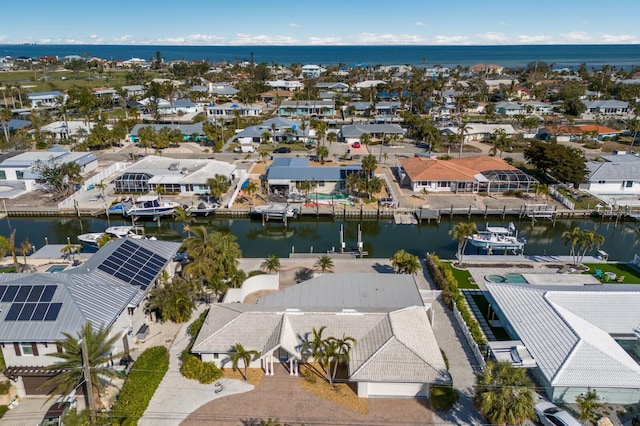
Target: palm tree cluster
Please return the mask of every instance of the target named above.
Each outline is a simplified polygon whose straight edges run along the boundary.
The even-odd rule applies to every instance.
[[[478,232],[476,224],[473,222],[469,223],[459,223],[454,226],[455,227],[448,232],[454,239],[458,241],[457,257],[459,264],[462,264],[465,249],[469,238]]]
[[[575,227],[570,231],[566,231],[562,233],[562,238],[565,244],[566,245],[570,245],[570,254],[572,257],[574,266],[580,266],[587,252],[591,250],[595,247],[599,249],[605,241],[605,236],[598,234],[591,230],[583,231],[579,227]]]
[[[333,385],[339,364],[348,364],[350,357],[350,351],[357,343],[356,339],[352,337],[348,337],[344,335],[340,338],[332,337],[323,338],[323,333],[327,326],[323,326],[318,329],[314,327],[312,331],[312,338],[306,340],[302,346],[302,351],[309,355],[318,362],[325,372],[328,382]]]
[[[162,274],[157,285],[150,291],[148,300],[146,306],[147,309],[157,312],[162,320],[178,323],[188,321],[195,306],[194,300],[197,286],[194,286],[194,282],[175,276],[173,280],[169,280],[165,270]]]
[[[66,196],[73,192],[76,185],[80,182],[82,169],[80,165],[76,162],[61,163],[55,162],[47,162],[37,161],[33,167],[34,171],[39,175],[40,179],[45,185],[48,191],[52,193],[56,196]]]
[[[414,275],[421,269],[421,265],[418,256],[409,253],[402,249],[394,254],[390,259],[392,265],[396,272],[400,274],[410,274]]]
[[[477,374],[475,390],[475,403],[483,417],[491,424],[520,424],[527,419],[533,418],[534,412],[533,384],[527,375],[526,369],[516,368],[509,362],[488,362],[485,370]]]
[[[16,247],[15,240],[16,231],[15,228],[9,237],[10,238],[0,235],[0,259],[5,257],[9,253],[11,253],[14,265],[16,272],[20,272],[21,270],[17,255],[18,251],[23,257],[25,269],[27,265],[27,255],[34,249],[28,239],[24,240],[19,247]]]
[[[184,268],[182,273],[185,278],[198,284],[202,294],[207,287],[217,296],[225,292],[233,276],[238,273],[238,259],[241,255],[241,251],[234,235],[215,231],[210,232],[203,226],[186,228],[192,235],[185,239],[184,246],[190,262]]]
[[[369,199],[373,198],[373,194],[379,193],[383,187],[382,179],[374,175],[378,162],[374,155],[368,155],[362,159],[362,171],[349,174],[346,179],[346,190],[356,195],[363,194]]]

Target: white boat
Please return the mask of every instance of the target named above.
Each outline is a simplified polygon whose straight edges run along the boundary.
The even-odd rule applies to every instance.
[[[131,226],[113,226],[105,229],[105,232],[86,233],[77,236],[77,239],[83,244],[89,247],[99,248],[99,241],[104,235],[108,235],[113,238],[145,238],[142,234],[144,228]]]
[[[263,215],[269,217],[281,217],[284,215],[288,218],[296,217],[298,213],[298,209],[293,208],[288,205],[290,204],[285,205],[276,203],[277,204],[272,204],[257,206],[253,209],[253,213]]]
[[[467,237],[470,244],[476,247],[490,251],[499,250],[506,250],[519,251],[523,250],[526,243],[525,238],[518,238],[517,231],[513,223],[509,223],[508,227],[498,226],[491,226],[487,225],[486,228],[471,236]]]
[[[175,212],[175,207],[180,207],[179,203],[168,201],[161,201],[158,196],[140,196],[135,201],[134,205],[125,211],[127,216],[140,217],[151,217],[172,216]]]
[[[185,210],[191,214],[198,216],[206,216],[220,208],[220,204],[213,202],[204,203],[206,202],[200,202],[198,205],[194,205],[186,207]]]

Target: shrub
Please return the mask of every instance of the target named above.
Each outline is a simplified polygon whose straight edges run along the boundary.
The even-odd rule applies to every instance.
[[[440,349],[441,353],[442,356],[445,363],[445,366],[448,371],[450,367],[448,359],[444,350]]]
[[[4,381],[0,382],[0,395],[3,395],[8,394],[11,386],[11,384],[9,380]]]
[[[430,402],[433,409],[437,411],[442,411],[447,410],[451,408],[455,405],[459,398],[459,394],[457,390],[451,386],[441,385],[432,385],[430,388]]]
[[[150,348],[144,351],[136,361],[130,371],[116,402],[111,411],[111,416],[116,424],[126,425],[130,424],[135,425],[146,409],[157,388],[162,380],[169,366],[169,353],[167,348],[158,346]]]
[[[205,310],[193,323],[189,325],[188,332],[188,333],[191,338],[191,342],[190,347],[193,342],[193,341],[198,334],[203,325],[207,315],[208,315],[209,310]]]
[[[206,384],[211,383],[223,376],[223,372],[212,362],[204,362],[196,356],[186,351],[181,354],[181,365],[180,369],[181,373],[186,379],[197,380],[201,383]]]

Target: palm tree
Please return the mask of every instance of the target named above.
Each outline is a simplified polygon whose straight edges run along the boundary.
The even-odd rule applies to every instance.
[[[271,254],[262,262],[261,266],[260,266],[262,270],[271,274],[277,273],[280,269],[281,268],[280,259],[276,256],[272,254]]]
[[[265,130],[261,133],[261,143],[266,144],[268,143],[269,139],[272,135],[269,131]],[[275,142],[275,139],[274,140]]]
[[[390,259],[392,265],[398,274],[410,274],[414,275],[421,269],[421,265],[419,260],[417,256],[411,254],[402,249],[394,254]]]
[[[470,126],[468,122],[464,121],[463,121],[458,129],[458,136],[460,145],[459,150],[459,157],[462,157],[462,153],[464,144],[465,137],[469,134],[469,130]]]
[[[319,145],[316,149],[316,154],[320,160],[321,164],[324,164],[325,160],[329,155],[329,148],[323,145]]]
[[[464,253],[469,236],[470,237],[477,233],[477,228],[475,222],[469,223],[460,223],[456,224],[454,228],[449,231],[449,233],[454,239],[458,241],[457,257],[459,261],[459,265],[461,265],[463,260]]]
[[[255,182],[251,181],[250,180],[248,184],[244,186],[243,191],[249,196],[249,200],[252,205],[253,203],[254,195],[256,194],[258,190],[258,186]]]
[[[321,353],[324,348],[324,343],[325,341],[322,336],[323,333],[327,326],[322,326],[318,329],[314,328],[313,327],[312,332],[313,339],[309,340],[309,335],[305,336],[305,340],[302,346],[302,351],[308,353],[315,358],[317,354]]]
[[[329,147],[330,147],[332,143],[337,141],[337,136],[336,132],[331,132],[327,133],[326,139],[329,143]]]
[[[233,352],[228,356],[232,362],[233,370],[238,370],[238,365],[241,360],[244,366],[244,372],[243,376],[245,381],[248,379],[247,372],[250,362],[260,356],[259,352],[255,350],[248,350],[243,347],[240,343],[236,343],[233,348]]]
[[[364,133],[360,136],[359,140],[362,145],[368,145],[371,143],[372,139],[371,134],[369,133]]]
[[[324,255],[320,256],[314,264],[314,268],[320,271],[325,274],[328,270],[332,272],[334,265],[332,258],[328,255]]]
[[[95,184],[94,183],[94,187],[100,191],[102,199],[104,200],[105,196],[105,192],[107,188],[107,186],[101,179],[101,181]]]
[[[350,357],[349,355],[353,345],[357,344],[356,338],[344,336],[341,338],[329,338],[330,342],[327,343],[333,347],[334,359],[334,368],[332,373],[330,382],[334,381],[337,371],[338,365],[341,363],[346,363],[348,364]]]
[[[5,138],[6,143],[9,144],[10,140],[10,134],[9,123],[12,117],[11,109],[4,107],[0,109],[0,124],[2,128]]]
[[[578,239],[578,250],[579,256],[578,260],[577,265],[581,265],[587,252],[591,250],[595,247],[599,249],[605,241],[605,237],[603,235],[597,234],[593,231],[581,231],[580,235]]]
[[[174,209],[174,221],[181,222],[183,225],[183,231],[187,231],[188,235],[191,235],[190,227],[190,223],[193,223],[194,219],[191,215],[190,211],[181,206],[175,206]]]
[[[526,370],[514,367],[510,362],[488,362],[485,370],[477,374],[475,390],[476,391],[475,402],[481,414],[492,424],[521,424],[524,420],[533,418],[534,414],[533,409],[534,402],[532,390],[533,384],[526,374]]]
[[[105,391],[105,378],[115,378],[119,377],[117,372],[108,366],[110,361],[114,358],[119,358],[122,354],[113,354],[113,346],[121,338],[119,334],[112,334],[111,327],[100,326],[97,330],[89,321],[81,327],[76,336],[66,332],[62,332],[64,338],[55,342],[57,346],[61,347],[63,351],[47,354],[62,360],[44,368],[55,374],[40,387],[47,388],[54,385],[54,389],[51,393],[52,397],[56,395],[67,395],[77,388],[80,384],[87,385],[83,377],[85,364],[83,360],[83,347],[86,352],[85,356],[89,369],[95,402],[99,403],[98,395]]]
[[[27,255],[33,250],[33,246],[32,245],[28,239],[26,239],[26,240],[22,242],[19,248],[19,253],[23,256],[24,264],[23,269],[26,270],[27,264]],[[17,273],[20,270],[16,270]]]
[[[208,184],[210,194],[214,197],[219,198],[229,190],[230,184],[229,179],[225,176],[217,173],[214,177],[207,180],[207,186]]]
[[[578,266],[578,252],[576,251],[576,247],[580,241],[581,235],[581,231],[579,227],[575,227],[570,231],[564,231],[561,236],[566,246],[566,245],[570,245],[570,256],[572,257],[574,266]]]

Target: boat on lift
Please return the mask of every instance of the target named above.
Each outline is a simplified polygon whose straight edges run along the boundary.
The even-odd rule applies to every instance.
[[[213,202],[200,202],[196,205],[188,206],[183,206],[184,210],[193,215],[198,216],[207,216],[215,211],[220,208],[220,204]]]
[[[501,226],[491,226],[487,225],[485,229],[479,231],[471,236],[467,237],[469,243],[474,246],[491,252],[498,250],[521,252],[526,244],[526,239],[518,237],[518,234],[515,226],[512,221],[507,227]]]
[[[85,233],[77,236],[77,239],[85,246],[93,248],[100,248],[99,242],[106,234],[111,238],[119,239],[122,238],[135,238],[139,239],[144,238],[144,230],[142,227],[130,226],[113,226],[106,228],[104,232]]]
[[[159,196],[151,195],[141,196],[136,199],[133,205],[125,213],[126,216],[131,216],[135,218],[142,217],[147,217],[156,218],[164,216],[170,216],[174,215],[176,207],[180,207],[180,204],[172,201],[162,201]]]

